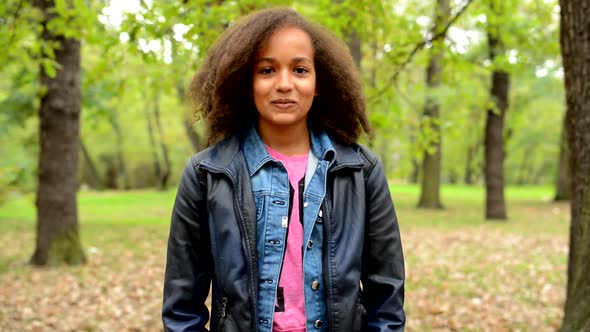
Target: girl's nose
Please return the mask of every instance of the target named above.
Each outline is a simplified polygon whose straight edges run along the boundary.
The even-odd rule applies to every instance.
[[[280,72],[279,79],[277,86],[277,90],[284,92],[290,91],[293,87],[293,84],[291,74],[288,70],[284,70]]]

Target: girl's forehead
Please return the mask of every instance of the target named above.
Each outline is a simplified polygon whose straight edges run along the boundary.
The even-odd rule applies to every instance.
[[[282,27],[273,32],[261,44],[257,52],[257,57],[261,56],[265,53],[286,53],[293,52],[304,53],[313,55],[314,49],[312,39],[309,33],[298,27],[292,26],[285,26],[287,27]]]

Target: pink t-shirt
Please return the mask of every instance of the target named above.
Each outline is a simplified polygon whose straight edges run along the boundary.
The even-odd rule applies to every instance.
[[[304,178],[307,165],[308,155],[285,156],[267,146],[267,150],[274,159],[280,161],[287,170],[290,184],[294,191],[288,228],[286,246],[279,283],[276,296],[274,317],[273,322],[273,332],[306,332],[305,301],[303,283],[303,259],[302,255],[303,237],[303,225],[299,213],[300,209],[299,204],[299,182]]]

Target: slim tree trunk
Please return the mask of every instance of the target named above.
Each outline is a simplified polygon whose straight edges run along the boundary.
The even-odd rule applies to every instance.
[[[572,189],[570,239],[567,289],[563,323],[560,332],[581,331],[586,332],[590,331],[590,175],[590,38],[590,5],[587,0],[560,0],[561,14],[561,29],[560,38],[563,62],[567,106],[566,121],[570,151],[570,166]]]
[[[362,72],[362,68],[361,64],[362,60],[362,46],[360,37],[356,29],[352,28],[347,37],[347,43],[351,54],[359,72]]]
[[[492,74],[491,91],[491,97],[495,106],[487,111],[487,116],[485,134],[485,164],[486,200],[486,208],[485,215],[487,220],[506,220],[507,218],[504,195],[504,160],[505,156],[504,147],[504,138],[503,134],[505,114],[508,107],[509,85],[509,74],[505,71],[501,69],[495,69]],[[500,39],[498,29],[492,27],[488,27],[488,43],[491,61],[493,64],[497,54],[501,54],[503,50],[503,45]]]
[[[90,155],[82,139],[80,139],[80,146],[83,158],[86,166],[85,167],[89,172],[90,181],[89,185],[93,188],[98,189],[102,189],[102,186],[100,176],[95,164]]]
[[[516,185],[522,185],[531,184],[532,180],[533,170],[534,166],[532,165],[533,161],[530,152],[534,151],[535,145],[524,146],[526,152],[523,156],[520,164],[518,168],[518,175],[516,179]]]
[[[111,111],[111,116],[110,121],[112,126],[115,133],[116,143],[116,167],[117,171],[115,176],[118,178],[121,177],[123,181],[123,188],[128,191],[131,187],[129,176],[127,170],[123,152],[124,140],[121,128],[119,122],[116,108]],[[115,181],[119,185],[119,181]]]
[[[474,172],[475,168],[474,164],[476,156],[479,152],[481,145],[481,141],[478,140],[478,142],[468,146],[467,153],[466,161],[466,165],[464,179],[465,184],[471,185],[475,183],[475,176]]]
[[[158,185],[160,190],[166,190],[168,181],[170,174],[170,168],[171,168],[169,155],[168,153],[168,149],[165,143],[164,137],[164,133],[162,127],[160,119],[160,105],[159,92],[156,92],[155,102],[154,109],[154,119],[160,142],[160,147],[164,164],[164,167],[160,175],[159,181]]]
[[[144,111],[146,119],[147,124],[148,136],[150,144],[154,168],[154,174],[156,179],[160,179],[162,171],[161,170],[161,166],[156,146],[156,141],[153,128],[151,116],[149,109],[150,106],[148,102],[145,106]]]
[[[424,118],[429,120],[430,126],[435,137],[433,144],[431,145],[432,151],[426,151],[422,162],[421,195],[418,204],[418,208],[430,208],[439,209],[443,208],[440,198],[441,166],[441,159],[442,137],[440,127],[440,104],[434,92],[440,84],[441,80],[442,64],[441,65],[444,49],[444,45],[443,40],[435,40],[430,50],[430,55],[429,64],[426,72],[427,88],[429,92],[427,95],[424,111]],[[433,32],[436,32],[443,27],[450,14],[449,0],[438,0],[435,12],[435,16]]]
[[[553,201],[565,201],[570,200],[571,196],[571,180],[569,164],[570,156],[569,146],[568,141],[567,124],[564,117],[564,123],[560,143],[559,163],[558,164],[556,184],[556,193]]]
[[[190,111],[190,107],[183,107],[187,110],[183,114],[183,126],[187,137],[192,146],[195,153],[203,149],[205,145],[202,138],[193,126],[192,115]],[[186,90],[182,82],[177,82],[176,89],[178,100],[181,105],[185,105],[186,95]]]
[[[417,184],[419,179],[420,171],[419,173],[420,167],[420,165],[416,157],[412,157],[412,169],[409,178],[409,182],[413,184]]]
[[[55,61],[59,64],[54,77],[50,76],[42,65],[40,69],[40,83],[46,90],[41,97],[39,117],[40,151],[38,173],[38,186],[36,195],[37,219],[37,227],[36,248],[31,259],[31,264],[38,265],[79,264],[85,262],[85,256],[80,242],[77,209],[77,171],[80,147],[80,111],[81,107],[80,78],[80,44],[78,40],[54,34],[47,29],[48,22],[54,17],[54,1],[37,0],[35,4],[44,16],[42,38],[45,43],[58,45],[55,51]]]

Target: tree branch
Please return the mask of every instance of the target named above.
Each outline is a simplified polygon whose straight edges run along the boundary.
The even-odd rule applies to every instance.
[[[458,19],[465,11],[474,0],[467,0],[466,4],[460,9],[457,13],[446,25],[442,30],[430,37],[417,44],[414,48],[409,54],[405,61],[401,64],[395,72],[391,79],[395,81],[403,69],[408,65],[419,50],[423,49],[426,45],[431,43],[437,40],[445,37],[449,29]],[[433,30],[437,28],[434,26],[431,31],[431,35],[434,31]]]
[[[433,35],[436,26],[433,26],[430,34],[433,36],[425,39],[416,45],[408,55],[404,62],[398,67],[394,73],[391,78],[392,81],[396,81],[401,73],[405,68],[412,60],[415,55],[422,49],[427,45],[437,40],[445,37],[448,31],[453,24],[457,21],[470,5],[474,0],[467,0],[465,4],[454,16],[451,20],[449,20],[443,29],[437,33]],[[370,103],[375,97],[376,97],[382,94],[385,91],[380,91],[380,92],[368,99]]]

